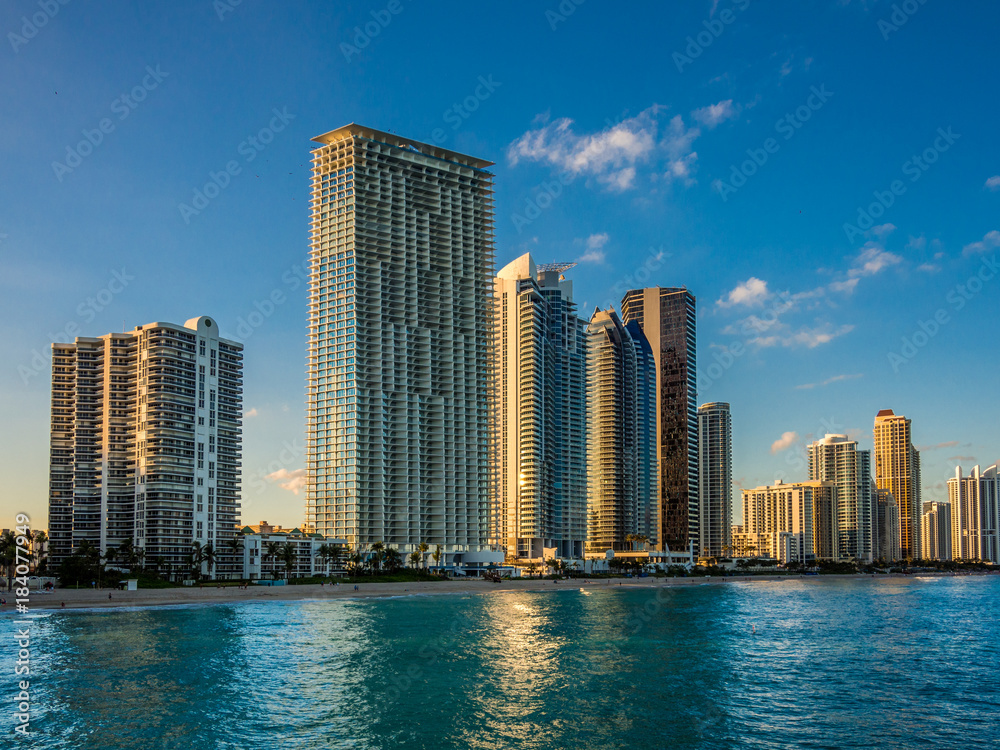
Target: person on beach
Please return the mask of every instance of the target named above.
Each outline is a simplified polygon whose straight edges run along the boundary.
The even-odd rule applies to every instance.
[[[112,599],[112,595],[109,591],[108,598],[110,600]]]

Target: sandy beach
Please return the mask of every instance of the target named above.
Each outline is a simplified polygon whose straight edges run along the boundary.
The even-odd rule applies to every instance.
[[[768,585],[791,581],[820,585],[825,581],[841,578],[877,579],[892,578],[911,579],[919,576],[894,574],[877,576],[859,575],[662,578],[569,579],[556,581],[541,579],[508,580],[498,583],[477,579],[400,583],[360,583],[356,592],[353,584],[317,585],[252,586],[248,588],[207,586],[186,588],[148,589],[133,591],[73,589],[57,589],[51,593],[31,592],[29,609],[63,609],[141,607],[254,601],[258,602],[304,600],[374,598],[419,595],[475,594],[524,591],[553,591],[576,588],[633,588],[684,587],[707,585]],[[8,603],[0,608],[0,612],[12,612],[14,599],[11,591],[5,594]],[[949,574],[921,573],[919,577]]]

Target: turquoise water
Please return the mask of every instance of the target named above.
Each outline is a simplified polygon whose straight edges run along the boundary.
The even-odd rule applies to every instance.
[[[32,739],[25,742],[10,733],[13,701],[12,646],[3,657],[0,693],[11,698],[3,710],[1,747],[117,749],[272,748],[547,748],[1000,748],[1000,577],[877,580],[837,579],[661,589],[600,589],[414,597],[376,600],[255,603],[112,611],[57,611],[33,622]],[[0,628],[14,630],[8,617]]]

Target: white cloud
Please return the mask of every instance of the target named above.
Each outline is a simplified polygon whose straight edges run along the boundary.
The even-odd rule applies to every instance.
[[[588,250],[602,249],[606,245],[609,239],[609,235],[606,233],[599,233],[591,235],[586,239],[586,246]]]
[[[681,179],[689,183],[697,157],[691,146],[700,133],[697,127],[688,128],[680,115],[673,116],[661,134],[661,115],[666,109],[660,105],[653,105],[637,115],[595,133],[582,135],[574,132],[572,119],[563,118],[528,131],[510,145],[507,152],[509,162],[514,166],[523,160],[547,163],[571,175],[592,177],[612,191],[623,191],[634,187],[640,165],[666,161],[665,175],[670,179]]]
[[[846,380],[857,379],[864,376],[861,374],[853,374],[851,375],[843,374],[841,375],[833,376],[819,383],[804,384],[796,386],[796,389],[805,390],[813,389],[819,387],[824,387],[833,383]]]
[[[606,259],[606,255],[603,249],[609,240],[609,235],[605,232],[591,235],[584,240],[575,240],[576,243],[582,243],[586,246],[586,251],[582,256],[577,259],[576,263],[593,263],[600,264],[604,263]]]
[[[849,294],[853,293],[856,287],[859,282],[859,278],[854,278],[843,281],[831,283],[829,286],[832,291],[841,292]]]
[[[760,306],[770,295],[767,288],[767,282],[752,276],[746,281],[739,284],[724,297],[717,300],[716,305],[723,308],[732,307],[738,305],[749,307]]]
[[[986,188],[992,191],[1000,190],[1000,175],[996,175],[991,177],[986,180],[985,185]]]
[[[577,261],[579,263],[586,263],[603,264],[606,259],[606,254],[600,250],[590,250],[583,254]]]
[[[908,239],[906,246],[907,249],[911,249],[919,251],[923,250],[927,244],[927,240],[925,236],[915,237],[911,235]]]
[[[306,469],[296,469],[292,471],[282,468],[265,476],[266,480],[279,483],[279,486],[298,495],[305,486],[306,482]]]
[[[937,264],[929,263],[924,263],[917,266],[916,270],[921,272],[932,273],[936,273],[941,271],[941,266]]]
[[[797,432],[791,431],[785,431],[780,438],[772,443],[771,449],[771,453],[774,454],[784,451],[791,447],[797,442],[799,437]]]
[[[848,272],[849,277],[861,277],[874,275],[888,267],[900,263],[903,259],[897,255],[887,251],[880,245],[870,241],[863,248],[861,252],[854,261],[851,268]]]
[[[897,227],[890,223],[884,224],[872,227],[870,232],[880,239],[882,239],[895,231]]]
[[[992,230],[985,235],[983,240],[966,245],[963,249],[963,255],[967,256],[978,253],[984,253],[993,248],[1000,246],[1000,231]]]
[[[737,109],[733,106],[733,100],[729,99],[693,111],[692,116],[695,120],[711,130],[718,125],[725,121],[736,117],[738,113]]]
[[[926,445],[918,446],[917,450],[924,452],[959,446],[960,444],[958,440],[953,440],[931,445]]]
[[[829,323],[815,328],[803,327],[797,331],[783,330],[770,336],[753,338],[749,342],[763,348],[781,346],[787,348],[796,348],[800,347],[813,348],[830,342],[837,338],[846,334],[854,329],[854,325],[843,325],[834,329]],[[784,325],[782,329],[788,329]]]
[[[243,414],[244,418],[252,418],[258,416],[258,411],[256,408],[252,408]]]

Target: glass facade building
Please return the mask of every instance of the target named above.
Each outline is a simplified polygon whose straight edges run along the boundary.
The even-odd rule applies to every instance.
[[[657,434],[659,481],[658,531],[656,541],[658,549],[684,552],[693,549],[696,554],[701,547],[699,540],[697,376],[696,365],[696,297],[686,289],[653,287],[627,292],[622,301],[622,319],[626,324],[636,322],[651,346],[657,374]]]
[[[357,548],[381,541],[407,554],[423,543],[442,546],[443,564],[484,546],[492,477],[489,465],[493,257],[493,178],[487,161],[353,124],[318,137],[313,156],[311,212],[308,367],[306,526],[313,532],[347,540]]]

